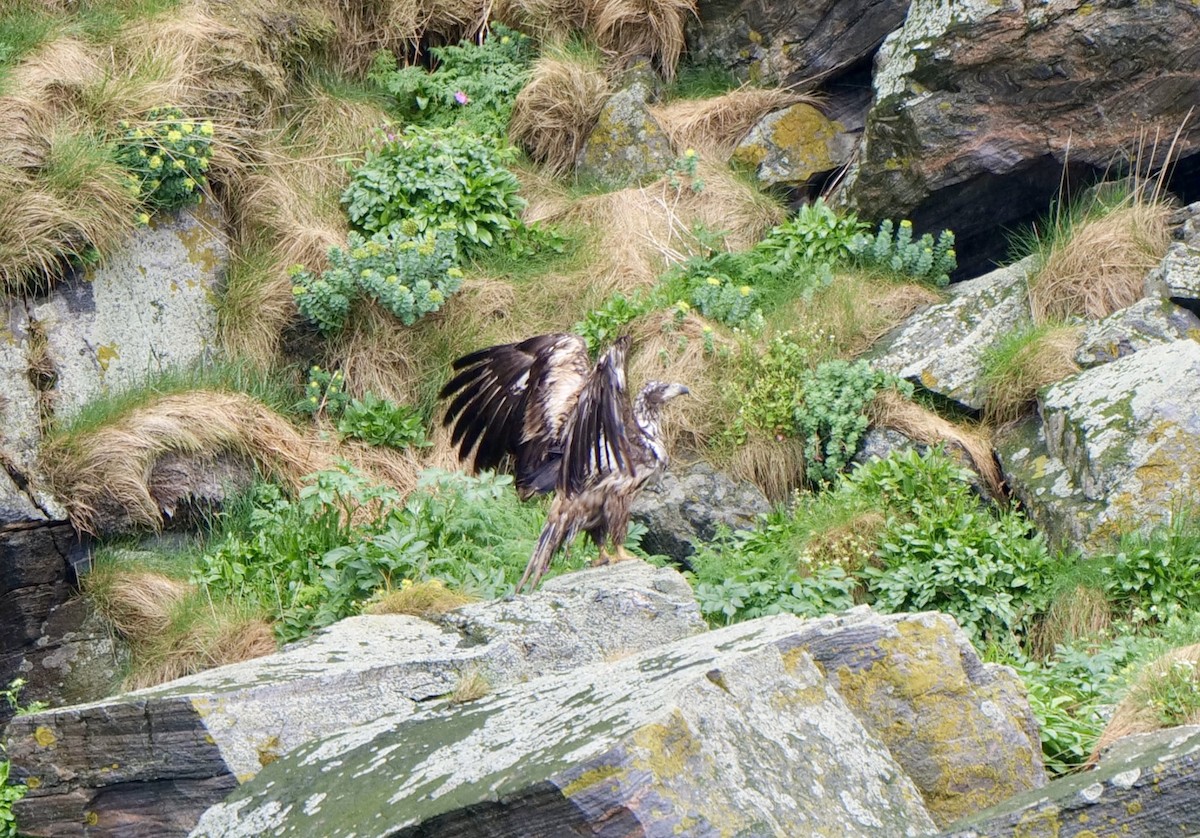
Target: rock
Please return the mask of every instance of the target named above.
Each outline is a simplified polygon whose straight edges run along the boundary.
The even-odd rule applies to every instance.
[[[1061,188],[1097,178],[1152,136],[1179,137],[1171,152],[1177,163],[1190,167],[1200,147],[1200,125],[1186,115],[1200,95],[1200,68],[1191,45],[1200,40],[1200,12],[1189,3],[1161,3],[1145,6],[1123,0],[1043,2],[913,0],[904,25],[886,39],[876,58],[875,95],[855,170],[844,180],[841,196],[868,219],[907,217],[918,232],[956,231],[960,269],[966,276],[978,273],[1004,254],[1006,239],[995,232],[1043,215]],[[1168,144],[1164,142],[1144,165],[1161,166]]]
[[[421,703],[451,693],[464,677],[480,674],[493,686],[636,652],[705,630],[689,586],[677,572],[626,561],[616,566],[572,574],[549,581],[533,596],[470,606],[435,625],[409,616],[364,616],[345,620],[276,654],[220,668],[97,703],[57,709],[16,718],[7,732],[14,777],[33,782],[28,796],[17,805],[21,824],[31,834],[57,834],[89,819],[100,829],[154,837],[185,834],[202,811],[283,753],[349,726],[386,715],[398,719],[416,712]],[[147,806],[147,788],[170,789],[172,805]]]
[[[1113,362],[1084,371],[1049,387],[1040,399],[1042,426],[1032,420],[1002,436],[997,448],[1008,482],[1031,516],[1056,542],[1089,552],[1102,548],[1108,538],[1132,529],[1147,529],[1166,520],[1176,499],[1196,491],[1200,469],[1200,344],[1187,339],[1151,346]]]
[[[1194,311],[1200,308],[1200,246],[1193,246],[1179,242],[1175,242],[1170,245],[1160,265],[1150,271],[1146,281],[1146,291],[1149,296],[1164,297],[1187,307]]]
[[[576,162],[578,174],[595,178],[607,184],[622,186],[662,175],[676,159],[665,132],[648,110],[647,103],[653,93],[644,82],[636,81],[629,86],[613,95],[605,105]]]
[[[738,482],[704,462],[699,461],[686,466],[668,469],[657,483],[647,487],[633,502],[632,519],[648,528],[640,546],[648,553],[667,556],[686,566],[687,557],[694,553],[694,543],[712,540],[719,524],[734,529],[753,528],[758,515],[769,512],[771,507],[761,490],[749,482]]]
[[[1030,710],[1021,681],[1011,668],[981,662],[966,636],[950,616],[934,613],[879,616],[862,606],[844,614],[808,622],[798,633],[797,643],[809,653],[867,730],[884,744],[919,789],[933,818],[942,826],[1027,790],[1046,785],[1038,726]]]
[[[17,677],[25,678],[27,684],[21,696],[22,703],[57,700],[65,675],[62,668],[75,669],[61,661],[82,651],[78,648],[71,650],[71,643],[82,642],[70,620],[61,619],[73,592],[74,564],[86,561],[87,551],[71,527],[65,523],[43,524],[10,524],[0,530],[0,688],[5,688]],[[0,726],[12,716],[12,709],[4,702],[0,702]]]
[[[203,522],[204,515],[220,508],[227,496],[249,489],[259,474],[250,458],[222,452],[210,457],[188,456],[172,452],[159,457],[154,463],[147,483],[148,489],[162,513],[164,521],[177,525],[189,525]],[[106,519],[115,522],[127,517],[123,509],[114,509]]]
[[[583,667],[560,679],[539,678],[470,704],[425,710],[413,717],[386,717],[303,748],[266,767],[257,777],[204,814],[193,836],[308,835],[404,836],[725,835],[924,835],[934,830],[917,792],[881,744],[861,726],[806,653],[791,644],[804,623],[793,616],[778,616],[745,623],[612,662]]]
[[[848,134],[840,123],[831,121],[810,104],[800,103],[768,115],[753,128],[732,154],[732,161],[754,171],[758,180],[765,185],[800,186],[816,175],[829,172],[846,164],[854,152],[856,137]]]
[[[216,204],[208,202],[174,216],[159,216],[95,268],[55,288],[45,300],[30,307],[30,317],[45,340],[45,351],[55,379],[53,405],[56,415],[66,418],[96,396],[141,383],[150,373],[189,366],[213,352],[217,319],[214,298],[228,264],[228,244]]]
[[[1164,730],[1122,740],[1094,770],[1059,778],[1039,790],[1018,795],[993,808],[957,823],[949,834],[954,838],[1011,837],[1038,838],[1044,836],[1089,838],[1099,835],[1161,836],[1200,834],[1200,811],[1195,794],[1200,777],[1200,727],[1192,726]]]
[[[1111,362],[1149,346],[1167,343],[1200,335],[1200,317],[1160,297],[1141,300],[1133,305],[1120,310],[1087,328],[1075,356],[1076,363],[1085,368]]]
[[[887,0],[876,2],[821,0],[799,4],[766,2],[762,0],[700,0],[696,22],[688,30],[689,52],[696,56],[698,63],[708,62],[730,69],[741,79],[764,83],[794,84],[818,77],[835,78],[842,71],[860,64],[875,51],[886,35],[901,26],[909,4],[908,0]]]
[[[984,406],[984,392],[981,384],[982,360],[986,350],[1010,333],[1032,323],[1026,292],[1027,277],[1033,266],[1033,256],[978,278],[952,286],[949,300],[917,312],[877,344],[868,356],[875,367],[910,380],[969,409],[978,410]]]

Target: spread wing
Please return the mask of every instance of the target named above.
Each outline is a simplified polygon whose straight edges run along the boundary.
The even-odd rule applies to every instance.
[[[456,374],[444,387],[438,397],[452,399],[443,422],[452,428],[452,441],[465,461],[474,449],[473,470],[497,468],[508,455],[516,460],[517,488],[523,497],[552,489],[558,481],[565,432],[592,371],[585,342],[577,335],[551,334],[534,337],[518,343],[495,346],[465,356],[452,363]]]
[[[617,472],[634,473],[627,430],[632,415],[625,384],[625,365],[630,339],[624,335],[601,358],[585,383],[567,427],[563,459],[557,486],[558,491],[573,495]]]

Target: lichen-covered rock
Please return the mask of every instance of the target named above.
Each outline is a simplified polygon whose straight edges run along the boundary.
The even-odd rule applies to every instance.
[[[660,176],[670,167],[675,157],[666,134],[648,109],[647,104],[652,92],[644,82],[637,81],[613,95],[605,105],[576,162],[577,173],[613,185],[624,185]]]
[[[873,366],[913,381],[931,391],[975,410],[983,408],[984,394],[980,379],[984,353],[1002,338],[1032,322],[1027,296],[1027,276],[1033,265],[1033,256],[973,280],[953,285],[949,300],[917,312],[881,341],[871,353]]]
[[[191,365],[214,350],[216,327],[215,295],[228,264],[228,244],[215,202],[208,202],[173,216],[159,216],[96,267],[56,287],[47,298],[30,307],[29,316],[44,339],[46,359],[54,374],[53,408],[58,417],[70,416],[89,400],[101,394],[139,383],[148,375],[166,369]]]
[[[863,607],[842,615],[808,622],[798,634],[797,643],[809,653],[869,732],[880,739],[920,790],[933,817],[941,826],[995,804],[1015,794],[1046,784],[1039,733],[1019,679],[1008,667],[982,663],[962,630],[946,615],[933,613],[880,616]]]
[[[543,678],[507,688],[477,702],[402,718],[383,718],[298,750],[274,763],[203,816],[193,835],[226,838],[255,835],[390,836],[488,836],[641,835],[653,838],[681,835],[790,835],[889,836],[930,834],[934,829],[915,788],[876,739],[864,729],[803,650],[788,646],[804,623],[793,616],[779,616],[737,625],[613,662],[578,668],[565,678]]]
[[[1095,838],[1100,835],[1162,837],[1200,834],[1200,806],[1196,797],[1200,780],[1200,728],[1191,725],[1122,740],[1094,770],[1056,779],[1041,789],[1020,794],[995,807],[958,822],[947,835],[954,838]]]
[[[694,551],[694,543],[712,540],[719,524],[734,529],[752,528],[758,515],[770,512],[770,504],[759,488],[748,482],[738,482],[701,460],[685,466],[668,469],[657,483],[646,488],[633,502],[632,519],[648,528],[640,546],[650,554],[665,555],[683,564]]]
[[[1186,116],[1200,92],[1200,68],[1191,45],[1200,40],[1200,8],[1185,2],[1138,4],[1123,0],[1034,2],[1030,0],[913,0],[903,26],[885,41],[876,58],[875,96],[854,173],[845,180],[842,194],[855,209],[870,218],[909,217],[918,231],[955,230],[960,267],[966,274],[980,272],[992,259],[1003,258],[1006,241],[997,231],[1043,214],[1063,184],[1094,179],[1150,132],[1171,137],[1183,125],[1171,154],[1185,161],[1200,152],[1200,126]]]
[[[1075,356],[1076,363],[1085,368],[1111,362],[1147,347],[1200,336],[1200,317],[1160,297],[1144,299],[1089,326],[1083,336]]]
[[[1148,294],[1167,298],[1195,306],[1200,304],[1200,245],[1194,246],[1179,242],[1171,244],[1160,265],[1150,271],[1146,281],[1146,289]]]
[[[755,126],[733,152],[732,161],[754,171],[758,180],[767,185],[799,186],[805,183],[815,175],[829,172],[847,163],[852,156],[857,138],[847,133],[841,124],[830,120],[812,105],[800,103],[786,109],[769,114]]]
[[[1086,370],[1052,386],[1041,396],[1041,427],[1033,420],[1001,437],[997,449],[1008,481],[1033,518],[1057,541],[1089,552],[1103,546],[1105,539],[1130,529],[1144,529],[1165,521],[1176,501],[1195,492],[1200,481],[1200,344],[1189,339],[1148,347],[1114,362]]]
[[[221,799],[229,789],[284,753],[349,726],[388,714],[394,719],[414,713],[420,703],[452,692],[464,677],[480,674],[494,686],[658,646],[705,630],[689,586],[677,572],[634,562],[572,574],[547,582],[537,594],[504,602],[481,603],[444,618],[439,625],[404,616],[355,617],[277,653],[91,704],[59,708],[15,719],[8,731],[8,752],[16,776],[31,784],[30,794],[17,806],[23,829],[34,835],[59,833],[85,821],[103,830],[156,837],[185,834],[205,808]],[[170,803],[148,801],[146,788],[171,789]]]
[[[699,0],[696,20],[688,28],[689,51],[701,61],[731,69],[739,78],[756,82],[793,84],[817,77],[836,78],[841,70],[859,65],[874,51],[886,35],[901,25],[910,0],[871,0],[818,0],[801,4],[764,2],[759,0]]]

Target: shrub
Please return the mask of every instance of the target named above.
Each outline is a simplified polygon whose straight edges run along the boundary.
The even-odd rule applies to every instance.
[[[372,298],[406,325],[440,308],[444,301],[461,287],[464,274],[453,265],[455,250],[455,235],[440,228],[411,239],[403,234],[376,233],[368,240],[356,233],[350,233],[347,249],[332,247],[329,252],[330,267],[318,276],[300,266],[292,268],[293,289],[299,311],[327,335],[342,330],[353,302],[360,294]]]
[[[858,233],[851,240],[848,249],[855,262],[864,267],[886,271],[901,277],[927,282],[942,287],[949,283],[949,276],[957,267],[956,254],[954,250],[954,233],[944,229],[935,241],[931,234],[926,233],[915,242],[912,238],[912,222],[902,219],[897,230],[890,220],[883,220],[876,234]]]
[[[484,134],[502,136],[507,126],[515,98],[527,80],[534,53],[531,40],[526,36],[495,22],[486,38],[480,45],[466,40],[457,45],[430,48],[430,52],[439,65],[433,73],[415,65],[397,70],[394,57],[389,53],[379,53],[370,77],[395,97],[405,122],[445,127],[458,123]]]
[[[519,225],[519,215],[526,203],[517,195],[519,184],[515,176],[503,165],[513,152],[499,147],[496,141],[458,128],[426,128],[413,126],[369,154],[364,164],[354,172],[351,183],[341,197],[353,225],[366,233],[414,234],[402,228],[402,223],[414,223],[416,232],[424,233],[446,225],[457,232],[459,245],[467,255],[503,242],[510,232]]]
[[[159,108],[150,111],[144,120],[133,123],[126,121],[119,123],[123,133],[117,144],[117,161],[129,171],[128,178],[131,187],[137,190],[143,203],[151,212],[172,211],[199,201],[202,192],[207,186],[206,172],[211,161],[213,125],[210,121],[199,122],[188,118],[178,108]],[[143,216],[143,223],[148,222],[148,216]]]

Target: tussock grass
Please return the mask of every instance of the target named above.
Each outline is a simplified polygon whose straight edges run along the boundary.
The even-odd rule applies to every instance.
[[[509,127],[509,136],[513,143],[521,147],[551,175],[560,176],[572,170],[583,146],[612,90],[598,58],[588,54],[577,55],[564,53],[543,56],[534,64],[529,81],[515,99]]]
[[[412,327],[405,327],[373,301],[364,299],[357,302],[344,330],[328,341],[326,367],[341,369],[345,376],[347,391],[357,396],[369,391],[400,404],[411,404],[417,400],[423,375],[425,358],[419,338]]]
[[[804,445],[802,441],[793,437],[778,438],[752,427],[749,431],[747,440],[742,444],[713,451],[715,463],[727,469],[735,479],[750,481],[759,487],[772,503],[783,503],[797,490],[804,486],[806,473]]]
[[[1085,211],[1076,210],[1054,219],[1050,229],[1044,234],[1034,233],[1031,244],[1041,253],[1040,267],[1029,282],[1029,298],[1035,321],[1039,324],[1064,320],[1072,316],[1100,319],[1141,299],[1145,273],[1159,262],[1170,241],[1168,218],[1171,210],[1167,204],[1146,196],[1146,190],[1139,190],[1110,208],[1099,201]]]
[[[405,585],[398,589],[392,589],[381,593],[377,601],[366,607],[365,614],[397,614],[421,617],[446,613],[473,601],[473,597],[448,589],[439,578]]]
[[[40,459],[54,493],[62,500],[76,529],[93,534],[115,521],[156,530],[162,525],[161,503],[153,496],[149,480],[156,460],[169,453],[203,457],[223,453],[245,457],[288,486],[299,488],[303,474],[332,465],[328,446],[301,432],[285,419],[255,399],[240,393],[201,390],[182,394],[162,396],[106,424],[81,432],[58,432],[45,440]]]
[[[586,24],[587,6],[580,0],[499,0],[493,7],[493,18],[530,34],[543,44],[563,44],[574,34],[583,30]]]
[[[452,704],[462,704],[481,699],[491,693],[492,689],[490,684],[482,673],[474,669],[461,675],[454,689],[447,697],[447,701]]]
[[[856,510],[851,507],[846,509],[846,514],[831,521],[823,522],[821,528],[812,532],[804,545],[802,553],[806,565],[817,567],[836,565],[841,567],[851,574],[855,574],[870,563],[875,555],[879,538],[887,524],[887,518],[878,510]]]
[[[682,99],[651,107],[651,112],[676,148],[695,148],[704,156],[713,156],[717,159],[727,160],[735,148],[761,119],[770,113],[801,102],[816,104],[816,98],[785,88],[765,89],[742,87],[715,97],[706,99]]]
[[[1082,639],[1100,637],[1112,624],[1112,608],[1103,589],[1095,585],[1080,583],[1069,587],[1059,593],[1054,599],[1031,633],[1027,643],[1027,650],[1031,657],[1038,659],[1048,658],[1058,645],[1067,645]]]
[[[1020,331],[1006,337],[984,354],[981,381],[985,394],[984,417],[987,422],[998,425],[1017,420],[1035,405],[1038,391],[1079,371],[1074,357],[1083,327],[1047,324]]]
[[[193,585],[163,572],[139,566],[137,562],[106,561],[97,563],[83,581],[84,592],[97,609],[130,644],[134,666],[124,682],[125,689],[137,689],[155,685],[214,667],[262,656],[276,651],[275,635],[266,621],[232,603],[214,602],[199,594]]]
[[[276,361],[282,333],[297,315],[291,280],[287,273],[287,263],[280,259],[269,245],[260,240],[243,247],[232,257],[223,292],[217,302],[218,326],[218,339],[226,356],[240,359],[259,369],[268,370]]]
[[[1200,723],[1200,643],[1171,650],[1148,665],[1137,677],[1125,697],[1115,708],[1096,745],[1090,762],[1094,763],[1105,749],[1123,737],[1178,725]]]
[[[669,80],[673,78],[678,61],[685,45],[685,27],[688,17],[696,14],[695,0],[587,0],[587,28],[597,44],[621,66],[626,66],[635,58],[649,56],[663,77]]]
[[[962,450],[966,454],[970,465],[981,477],[993,497],[1001,498],[1006,496],[1002,477],[989,440],[980,432],[961,427],[889,389],[879,391],[868,408],[868,415],[873,425],[894,430],[921,444],[932,446],[942,444]]]

